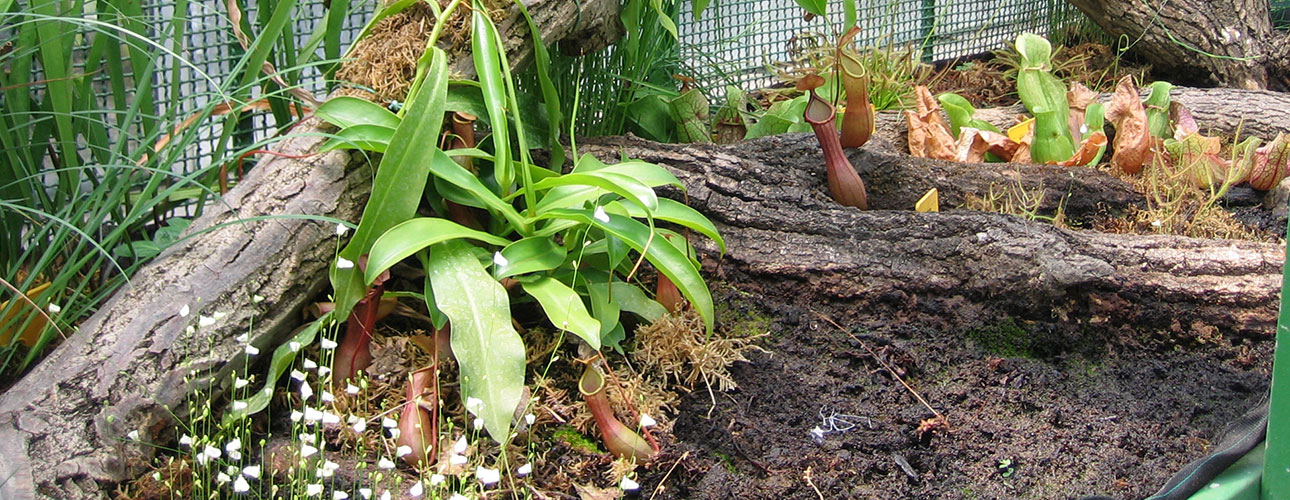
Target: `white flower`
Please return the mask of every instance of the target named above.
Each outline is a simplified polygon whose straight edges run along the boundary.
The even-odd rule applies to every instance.
[[[343,236],[350,230],[345,224],[338,223],[336,226],[335,232],[338,237]]]
[[[328,391],[324,391],[321,395],[321,401],[328,403],[334,402],[335,398],[333,394]]]
[[[307,381],[302,381],[299,391],[301,395],[303,401],[307,401],[314,395],[313,391],[311,387]]]
[[[481,466],[478,466],[475,472],[475,474],[480,483],[486,486],[497,483],[500,479],[500,471],[497,469],[492,469]]]
[[[255,293],[252,297],[252,302],[257,304],[262,302],[266,299],[262,296]]]
[[[604,223],[608,223],[610,220],[608,215],[602,206],[597,206],[594,212],[593,216],[598,220]]]
[[[233,491],[237,493],[245,493],[249,491],[250,487],[249,483],[244,476],[238,476],[233,485]]]
[[[203,451],[202,455],[208,458],[208,460],[212,460],[220,458],[223,455],[220,449],[210,445],[206,445]]]
[[[302,346],[301,342],[295,341],[290,341],[288,345],[290,350],[294,353],[299,351]]]
[[[322,338],[320,344],[323,349],[329,350],[334,349],[338,346],[337,342],[326,338]]]
[[[619,486],[622,490],[627,491],[633,491],[639,489],[639,484],[635,481],[628,477],[624,477],[620,482]]]
[[[319,450],[315,447],[311,445],[305,444],[301,448],[301,458],[306,458],[316,454]]]
[[[430,485],[434,486],[438,486],[444,484],[446,480],[445,476],[441,474],[434,474],[429,478]]]
[[[239,461],[242,459],[242,455],[240,451],[229,451],[228,455],[230,459],[235,461]]]
[[[207,327],[212,325],[215,323],[215,319],[209,316],[201,315],[199,316],[198,325],[201,327]]]
[[[234,385],[236,389],[240,389],[246,387],[251,382],[247,379],[237,378]]]
[[[411,447],[406,445],[402,445],[397,447],[396,452],[396,457],[403,457],[408,455],[412,453],[413,451]]]
[[[657,425],[657,422],[651,417],[647,414],[642,413],[640,419],[640,427],[651,427]]]
[[[387,458],[381,457],[378,461],[378,467],[384,469],[392,469],[395,467],[395,463]]]
[[[478,413],[483,407],[483,402],[481,399],[473,397],[468,397],[466,403],[466,408],[473,413]]]
[[[494,253],[493,259],[493,263],[498,267],[504,267],[509,264],[509,260],[499,251]]]
[[[212,317],[216,320],[222,319],[224,317],[228,315],[224,312],[220,312],[218,311],[213,313],[212,312]]]
[[[298,435],[298,439],[303,443],[314,444],[317,442],[317,436],[312,433],[302,433]]]
[[[191,436],[184,434],[179,440],[179,444],[183,446],[192,446],[193,440]]]
[[[450,457],[450,465],[463,465],[467,463],[468,459],[463,455],[452,454]]]
[[[320,366],[317,368],[317,372],[320,376],[324,377],[328,375],[331,371],[330,367],[324,366]]]
[[[242,475],[247,477],[254,478],[259,478],[261,473],[261,469],[259,465],[250,465],[242,469]]]
[[[249,341],[249,333],[244,333],[234,338],[236,341],[240,343],[245,343]]]
[[[353,424],[352,424],[351,428],[357,433],[362,433],[365,431],[367,424],[366,420],[361,419]]]
[[[225,450],[230,452],[240,450],[242,446],[242,443],[240,439],[235,437],[226,444]]]
[[[352,384],[346,384],[346,393],[350,395],[356,395],[360,392],[360,388]]]
[[[458,454],[463,454],[467,451],[468,444],[465,436],[461,436],[454,444],[453,453]]]
[[[394,428],[398,426],[397,421],[387,417],[382,417],[382,426],[388,428]]]
[[[370,499],[372,494],[371,488],[363,487],[358,490],[360,495],[365,499]]]
[[[320,483],[316,483],[312,484],[308,484],[306,488],[306,495],[311,496],[316,496],[320,495],[323,491],[323,485]]]
[[[535,420],[535,416],[531,413],[524,415],[524,420],[526,424],[531,425],[533,424]]]
[[[188,325],[185,330],[185,332],[189,335],[193,335],[196,331],[195,327],[191,325]]]
[[[321,420],[324,424],[338,424],[340,421],[340,417],[332,412],[323,412]]]
[[[518,468],[516,472],[517,476],[524,476],[530,474],[532,471],[532,463],[526,463]]]
[[[244,348],[247,355],[253,356],[258,355],[260,352],[259,348],[249,344]]]
[[[467,497],[462,495],[458,493],[453,493],[453,494],[450,498],[450,500],[473,500],[469,497]]]
[[[190,311],[190,309],[189,305],[185,304],[180,308],[179,313],[180,317],[185,317],[189,315]]]
[[[344,500],[350,497],[347,492],[337,490],[334,491],[332,496],[333,500]]]
[[[398,439],[401,433],[400,429],[396,428],[391,428],[387,430],[391,439]]]
[[[61,312],[61,307],[58,305],[54,303],[50,303],[49,305],[48,303],[48,311],[53,314],[57,314],[57,313]]]
[[[473,420],[472,424],[475,430],[479,430],[483,428],[484,424],[484,422],[482,418],[477,417]]]
[[[380,500],[389,500],[391,499],[391,495],[389,491],[385,490],[386,491],[383,491],[380,497]]]
[[[246,401],[239,401],[241,400],[232,402],[232,407],[234,411],[241,411],[247,409],[249,405]]]
[[[318,368],[318,364],[314,361],[310,359],[306,358],[303,361],[303,367],[308,370],[312,370]]]
[[[127,436],[130,440],[137,441],[139,440],[139,434],[138,430],[131,430],[127,435]]]
[[[335,464],[329,461],[324,461],[324,465],[316,470],[318,477],[333,477],[335,470],[340,466],[333,467],[329,467],[329,464]]]
[[[290,417],[291,421],[295,422],[299,422],[303,416],[303,415],[304,414],[297,410],[293,410],[290,415]]]
[[[422,496],[424,489],[422,482],[418,480],[412,486],[409,490],[409,495],[415,498]]]
[[[294,369],[290,373],[290,377],[298,381],[304,381],[307,376],[304,372]]]
[[[233,480],[229,475],[224,472],[219,472],[217,476],[217,482],[220,484],[225,484]]]
[[[336,269],[348,269],[354,267],[354,262],[342,257],[338,257],[336,265]]]

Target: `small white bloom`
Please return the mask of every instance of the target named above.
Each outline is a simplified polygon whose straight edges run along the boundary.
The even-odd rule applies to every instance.
[[[230,452],[240,450],[242,446],[242,443],[240,439],[235,437],[226,444],[225,450]]]
[[[58,305],[54,303],[50,303],[49,305],[48,303],[48,311],[53,314],[57,314],[57,313],[61,312],[61,307]]]
[[[162,479],[160,472],[154,472],[152,475],[153,480],[156,481],[161,481]]]
[[[478,413],[483,407],[483,402],[481,399],[473,397],[467,397],[466,408],[473,413]]]
[[[249,483],[244,476],[238,476],[233,485],[233,491],[237,493],[245,493],[249,491],[250,487]]]
[[[346,234],[350,230],[346,225],[338,223],[336,226],[335,232],[338,237]]]
[[[130,440],[137,441],[139,440],[139,434],[138,430],[131,430],[127,435],[127,436]]]
[[[331,371],[330,367],[324,366],[319,366],[317,369],[317,374],[318,372],[319,376],[326,377]]]
[[[303,416],[303,415],[304,414],[297,410],[293,410],[290,415],[290,417],[291,421],[295,422],[299,422]]]
[[[509,264],[509,260],[499,251],[494,253],[493,259],[493,263],[498,267],[504,267]]]
[[[651,427],[657,425],[657,423],[652,417],[647,414],[642,413],[640,419],[640,426],[644,428]]]
[[[266,298],[258,294],[254,294],[252,297],[252,302],[257,304],[263,302]]]
[[[235,461],[239,461],[242,459],[242,455],[240,451],[229,451],[228,455],[230,459]]]
[[[378,467],[382,469],[392,469],[395,467],[395,463],[387,458],[383,457],[378,460]]]
[[[1162,220],[1157,219],[1151,222],[1151,225],[1156,228],[1160,228],[1163,224]]]
[[[225,484],[233,480],[229,475],[224,472],[219,472],[217,476],[217,482],[220,484]]]
[[[334,491],[332,496],[333,500],[344,500],[350,497],[347,492],[336,490],[338,491]]]
[[[224,312],[220,312],[218,311],[213,313],[212,312],[212,317],[216,320],[222,319],[223,318],[228,315]]]
[[[463,454],[467,451],[468,444],[465,436],[461,436],[454,444],[453,453],[458,454]]]
[[[254,478],[259,478],[261,473],[261,469],[259,465],[250,465],[242,469],[242,475],[247,477]]]
[[[321,401],[328,403],[334,402],[335,398],[333,394],[328,391],[324,391],[321,395]]]
[[[237,378],[234,385],[236,389],[240,389],[246,387],[251,382],[247,379]]]
[[[421,496],[424,491],[424,487],[422,483],[418,479],[411,487],[408,492],[411,497],[417,498]]]
[[[338,346],[337,342],[327,338],[323,338],[320,343],[321,347],[328,350],[334,349]]]
[[[319,450],[315,447],[311,445],[306,444],[301,446],[301,458],[306,458],[316,454]]]
[[[308,370],[313,370],[318,368],[318,364],[314,360],[307,358],[303,358],[303,367]]]
[[[387,417],[382,417],[382,426],[388,428],[394,428],[398,426],[397,421]]]
[[[187,317],[190,313],[190,309],[189,305],[186,304],[181,307],[179,311],[179,315],[182,317]]]
[[[254,356],[260,354],[260,349],[252,345],[248,345],[244,348],[247,355]]]
[[[196,328],[192,325],[188,325],[185,330],[185,331],[188,335],[192,335],[196,332]]]
[[[443,485],[446,481],[445,475],[440,474],[434,474],[430,477],[429,482],[431,486],[436,486]]]
[[[316,496],[320,495],[323,491],[323,485],[320,483],[316,483],[312,484],[308,484],[306,488],[306,495],[311,496]]]
[[[342,257],[338,257],[336,265],[336,269],[348,269],[354,267],[354,262]]]
[[[319,421],[323,418],[323,414],[320,410],[306,406],[304,414],[304,420],[310,423]]]
[[[401,430],[397,428],[390,428],[389,430],[388,428],[388,433],[391,439],[398,439],[401,433]]]
[[[222,453],[220,449],[210,445],[206,445],[204,449],[202,454],[211,460],[217,459],[221,457]]]
[[[497,483],[500,479],[500,471],[497,469],[492,469],[481,466],[478,466],[475,472],[477,479],[485,486],[491,485]]]
[[[391,499],[391,495],[389,491],[387,490],[383,491],[380,497],[380,500],[389,500]]]
[[[246,401],[239,400],[232,403],[232,407],[234,411],[241,411],[247,409],[249,405]]]
[[[1089,129],[1087,125],[1088,124],[1081,124],[1079,131],[1080,135],[1082,136],[1088,133]]]
[[[299,440],[304,443],[313,444],[317,443],[317,436],[312,433],[302,433],[297,436]]]
[[[396,452],[396,456],[401,457],[407,456],[407,455],[411,454],[413,450],[410,446],[405,445],[397,446]]]
[[[358,490],[360,495],[365,499],[370,499],[372,495],[372,492],[371,488],[363,487]]]
[[[594,212],[593,216],[598,220],[604,223],[608,223],[610,220],[608,215],[602,206],[597,206]]]
[[[245,343],[249,341],[249,335],[248,333],[244,333],[234,338],[236,341],[240,343]]]
[[[361,419],[354,424],[350,427],[357,433],[362,433],[365,431],[367,423],[366,420]]]
[[[201,327],[207,327],[212,325],[215,323],[215,319],[213,317],[201,315],[199,317],[198,325]]]
[[[290,341],[288,345],[290,350],[294,353],[299,351],[302,346],[301,342],[295,341]]]
[[[477,417],[473,420],[472,424],[475,430],[480,430],[484,427],[484,422],[482,418]]]
[[[233,465],[229,465],[225,468],[224,472],[230,476],[233,477],[237,476],[240,473],[237,467]]]
[[[473,500],[469,497],[467,497],[458,493],[453,493],[453,494],[450,498],[450,500]]]
[[[179,440],[179,444],[183,446],[192,446],[193,442],[193,438],[185,433]]]
[[[312,397],[314,393],[311,387],[308,382],[301,379],[302,381],[299,391],[301,395],[303,401],[308,401]]]
[[[518,468],[516,472],[517,476],[524,476],[530,474],[532,471],[532,463],[526,463]]]
[[[628,477],[624,477],[620,482],[619,486],[622,490],[627,491],[633,491],[639,489],[639,484],[635,481]]]
[[[524,419],[526,423],[526,424],[531,425],[535,422],[535,417],[536,416],[531,413],[524,415]]]
[[[463,455],[452,454],[450,457],[450,465],[463,465],[467,463],[468,459]]]
[[[356,395],[360,392],[360,388],[352,384],[347,384],[346,389],[346,393],[350,395]]]
[[[321,420],[325,424],[340,424],[340,417],[332,412],[323,412]]]

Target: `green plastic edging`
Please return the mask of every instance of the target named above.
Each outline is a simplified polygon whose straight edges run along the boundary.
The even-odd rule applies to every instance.
[[[1260,493],[1261,476],[1263,471],[1266,442],[1256,447],[1236,462],[1202,489],[1191,496],[1188,500],[1261,500]]]
[[[1276,345],[1272,370],[1268,422],[1266,438],[1267,450],[1262,476],[1262,500],[1290,500],[1290,292],[1290,267],[1284,267],[1281,299],[1276,338]],[[1290,224],[1286,233],[1290,236]]]

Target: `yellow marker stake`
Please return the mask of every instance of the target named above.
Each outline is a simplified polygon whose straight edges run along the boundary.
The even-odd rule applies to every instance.
[[[920,200],[916,203],[915,210],[918,212],[939,212],[939,198],[937,188],[933,188],[920,198]]]

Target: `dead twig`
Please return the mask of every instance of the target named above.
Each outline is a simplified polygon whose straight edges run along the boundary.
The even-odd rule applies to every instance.
[[[844,328],[824,314],[818,311],[811,310],[822,319],[848,335],[852,339],[859,343],[871,357],[877,361],[906,389],[924,406],[935,415],[938,420],[944,422],[948,422],[944,415],[931,406],[919,393],[903,380],[892,367],[891,367],[880,357],[865,343],[849,331]]]
[[[663,490],[665,483],[673,472],[681,462],[687,458],[691,451],[685,451],[674,463],[656,487],[648,500],[653,500],[657,494]]]

